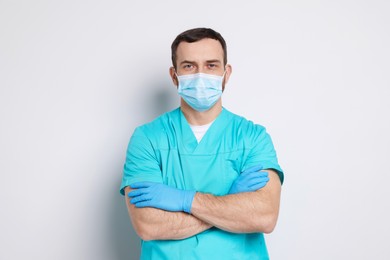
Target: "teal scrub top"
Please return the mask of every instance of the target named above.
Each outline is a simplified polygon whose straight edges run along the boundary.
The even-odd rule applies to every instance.
[[[148,181],[163,183],[176,188],[214,194],[218,196],[227,194],[233,182],[243,171],[252,166],[260,164],[266,169],[276,170],[283,184],[284,174],[278,163],[277,156],[270,137],[265,128],[230,112],[224,108],[198,143],[180,107],[170,112],[166,113],[149,123],[136,128],[129,142],[120,191],[124,196],[124,188],[135,182]],[[169,240],[141,241],[141,259],[252,259],[269,259],[263,233],[238,234],[227,232],[217,228],[212,228],[194,236],[181,240]]]

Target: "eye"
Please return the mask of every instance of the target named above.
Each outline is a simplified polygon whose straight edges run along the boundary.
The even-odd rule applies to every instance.
[[[188,70],[192,70],[194,67],[194,65],[190,64],[185,64],[184,66],[183,64],[183,69]]]
[[[217,64],[213,63],[209,63],[211,64],[208,64],[208,69],[214,70],[214,69],[218,68]]]

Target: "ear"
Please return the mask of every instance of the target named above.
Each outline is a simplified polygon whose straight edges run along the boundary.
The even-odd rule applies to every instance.
[[[175,86],[178,87],[178,81],[175,71],[174,67],[170,67],[169,69],[169,73],[172,80]]]
[[[225,72],[226,70],[224,79],[223,84],[223,89],[224,91],[225,87],[229,80],[230,76],[232,72],[232,66],[229,64],[227,64],[225,70]]]

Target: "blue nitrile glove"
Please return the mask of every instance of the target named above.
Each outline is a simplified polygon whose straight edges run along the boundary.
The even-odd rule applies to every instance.
[[[170,187],[164,184],[152,182],[138,182],[130,185],[130,188],[135,189],[127,194],[131,198],[130,202],[139,208],[148,207],[152,207],[157,208],[168,211],[183,211],[189,213],[191,213],[192,202],[196,192],[192,191],[181,190],[176,188]]]
[[[229,194],[234,194],[238,193],[245,192],[255,191],[264,187],[267,183],[269,181],[268,172],[262,171],[262,167],[261,165],[257,165],[250,168],[241,173],[239,177],[234,181],[228,193]]]

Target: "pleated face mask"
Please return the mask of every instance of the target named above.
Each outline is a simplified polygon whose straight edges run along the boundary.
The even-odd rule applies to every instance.
[[[179,83],[178,90],[178,94],[183,98],[185,102],[195,110],[201,112],[209,110],[214,104],[218,101],[222,94],[222,85],[225,73],[221,76],[214,75],[202,73],[196,73],[198,74],[193,74],[177,76]]]

